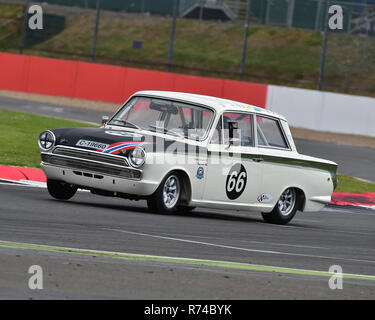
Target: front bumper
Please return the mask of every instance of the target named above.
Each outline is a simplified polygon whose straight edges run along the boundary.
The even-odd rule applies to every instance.
[[[106,175],[88,171],[80,171],[72,168],[60,167],[42,162],[41,167],[48,179],[63,181],[82,187],[89,189],[95,189],[128,194],[136,196],[148,196],[154,193],[158,187],[158,183],[154,181],[143,180],[134,180]]]
[[[104,154],[100,152],[83,150],[78,148],[57,146],[50,152],[42,152],[41,155],[42,160],[41,167],[45,173],[48,179],[59,180],[74,184],[78,186],[90,189],[98,189],[107,191],[118,192],[139,196],[147,196],[152,194],[158,187],[158,183],[154,181],[148,181],[143,178],[143,171],[129,166],[125,158],[121,157]]]

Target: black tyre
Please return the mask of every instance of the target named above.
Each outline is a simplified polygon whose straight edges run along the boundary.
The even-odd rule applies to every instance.
[[[177,173],[169,173],[163,180],[154,194],[147,199],[148,208],[152,211],[162,214],[167,214],[176,212],[178,209],[181,196],[181,180]]]
[[[50,195],[55,198],[61,200],[67,200],[73,197],[77,191],[77,187],[73,185],[60,181],[53,180],[47,179],[47,188]]]
[[[288,223],[292,220],[296,213],[299,206],[299,200],[298,194],[294,188],[287,188],[282,194],[279,199],[274,208],[271,212],[267,213],[262,213],[263,220],[269,223],[284,225]]]
[[[197,207],[186,206],[182,206],[182,205],[178,207],[178,212],[184,213],[188,213],[194,210]]]

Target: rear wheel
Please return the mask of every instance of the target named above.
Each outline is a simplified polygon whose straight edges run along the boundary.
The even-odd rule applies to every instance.
[[[296,213],[299,206],[299,198],[295,189],[293,188],[288,188],[283,192],[273,210],[269,213],[262,213],[263,219],[267,222],[275,224],[287,224],[292,220]]]
[[[77,191],[77,187],[75,186],[62,181],[59,181],[47,179],[47,188],[50,195],[55,198],[61,200],[67,200],[73,197]]]
[[[159,213],[167,213],[165,214],[176,212],[179,207],[179,205],[181,194],[181,181],[178,175],[173,172],[165,177],[160,185],[153,195],[147,199],[147,203],[150,210]]]

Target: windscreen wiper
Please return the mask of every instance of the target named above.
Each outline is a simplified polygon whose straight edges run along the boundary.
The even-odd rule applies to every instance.
[[[112,121],[116,122],[120,122],[126,126],[132,127],[137,129],[142,130],[140,129],[142,128],[137,125],[126,120],[122,120],[116,119]]]

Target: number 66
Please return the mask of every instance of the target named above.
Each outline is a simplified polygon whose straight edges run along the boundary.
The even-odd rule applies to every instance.
[[[246,172],[241,172],[238,176],[238,172],[237,171],[233,171],[231,175],[228,182],[227,189],[228,192],[232,192],[235,188],[235,190],[238,194],[243,188],[245,184]]]

